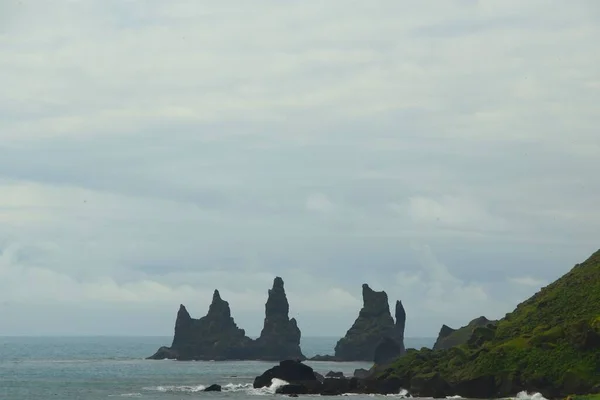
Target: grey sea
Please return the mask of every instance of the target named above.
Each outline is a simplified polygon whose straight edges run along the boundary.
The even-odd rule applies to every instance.
[[[254,378],[275,363],[246,361],[224,362],[198,362],[150,361],[143,358],[152,354],[159,346],[171,343],[170,337],[0,337],[0,400],[91,400],[127,397],[147,399],[179,399],[202,398],[226,399],[257,398],[254,396],[273,396],[275,388],[253,389],[251,384]],[[308,356],[319,354],[331,354],[337,338],[303,338],[302,351]],[[333,370],[350,374],[357,368],[368,368],[371,364],[357,363],[308,362],[317,372],[324,373]],[[406,343],[407,347],[419,348],[432,346],[434,338],[407,338]],[[223,393],[202,393],[203,388],[213,383],[223,385]],[[353,396],[358,400],[366,396]]]

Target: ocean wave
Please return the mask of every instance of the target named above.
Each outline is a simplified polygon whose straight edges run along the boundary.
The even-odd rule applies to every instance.
[[[274,378],[270,386],[259,388],[254,388],[252,383],[229,383],[222,386],[222,392],[243,392],[248,395],[263,396],[276,394],[277,389],[289,384],[288,382],[280,379]],[[186,392],[190,393],[201,392],[208,386],[202,385],[183,385],[179,386],[173,385],[159,385],[161,386],[144,387],[142,390],[168,393],[177,392]],[[389,394],[383,397],[394,397],[402,399],[411,397],[407,390],[401,389],[399,393],[395,394]],[[364,394],[354,393],[345,393],[341,396],[364,396]],[[546,400],[542,398],[524,398],[519,400]],[[123,396],[139,397],[142,394],[137,394],[131,393]],[[368,397],[379,397],[382,395],[369,394]],[[460,397],[452,397],[457,399]]]
[[[531,394],[525,391],[523,391],[518,393],[515,399],[520,400],[546,400],[541,393],[535,393]]]
[[[251,383],[243,383],[239,384],[233,383],[229,383],[222,386],[222,392],[244,392],[250,395],[270,395],[275,394],[277,389],[288,384],[286,381],[274,378],[270,386],[268,387],[259,388],[255,389]],[[176,392],[185,392],[190,393],[201,392],[208,386],[202,385],[183,385],[179,386],[173,385],[159,385],[161,386],[144,387],[143,390],[167,393]]]
[[[456,396],[446,396],[446,399],[463,399],[463,397],[458,395],[454,395]]]
[[[187,385],[178,386],[172,385],[168,385],[166,386],[162,386],[144,387],[143,390],[150,391],[156,391],[165,393],[174,392],[201,392],[207,387],[203,385],[197,385],[193,386]]]
[[[275,394],[277,389],[284,386],[289,384],[288,382],[277,378],[273,378],[269,387],[257,388],[258,389],[253,388],[253,387],[247,390],[247,393],[251,395],[271,395]]]
[[[125,393],[117,395],[110,395],[107,397],[140,397],[143,395],[140,393],[134,392],[136,393]]]
[[[253,389],[253,384],[249,383],[245,383],[239,384],[230,383],[223,386],[222,387],[222,391],[227,392],[235,392],[246,391],[252,389]]]

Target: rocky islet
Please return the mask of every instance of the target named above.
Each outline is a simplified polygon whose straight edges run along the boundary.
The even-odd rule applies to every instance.
[[[246,336],[245,331],[237,326],[231,314],[229,303],[221,298],[219,291],[215,290],[207,315],[199,319],[192,318],[185,307],[181,305],[176,318],[173,341],[170,347],[161,347],[150,359],[203,360],[252,360],[277,361],[289,359],[296,360],[305,360],[300,347],[301,332],[295,319],[289,317],[290,306],[285,292],[283,278],[275,277],[272,288],[268,292],[263,326],[260,336],[254,340]],[[405,353],[404,340],[404,332],[406,321],[406,313],[400,301],[396,302],[395,312],[396,322],[391,316],[386,292],[375,292],[365,283],[362,287],[363,305],[358,317],[344,338],[340,339],[336,347],[335,355],[317,356],[311,359],[318,361],[374,361],[379,365],[386,363]]]
[[[217,289],[214,293],[207,315],[199,319],[192,318],[187,311],[185,306],[181,305],[177,315],[172,345],[168,347],[162,347],[148,359],[205,360],[261,360],[270,361],[286,359],[304,359],[300,346],[301,333],[294,318],[289,319],[289,306],[285,292],[283,280],[279,277],[274,279],[273,287],[269,291],[265,309],[264,327],[259,338],[254,340],[246,336],[245,331],[237,326],[231,314],[229,303],[221,298]]]

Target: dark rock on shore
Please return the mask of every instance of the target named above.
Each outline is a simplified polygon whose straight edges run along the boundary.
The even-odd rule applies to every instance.
[[[309,394],[309,391],[307,386],[302,384],[287,384],[289,385],[282,386],[276,389],[276,393],[279,394],[283,394],[290,395],[294,397],[297,397],[297,395],[304,394]]]
[[[438,350],[447,349],[459,345],[466,344],[475,328],[484,327],[491,324],[493,325],[498,322],[489,320],[483,316],[482,316],[471,321],[465,326],[458,329],[453,329],[446,325],[443,325],[440,331],[437,339],[433,347],[434,350]]]
[[[283,380],[291,384],[304,384],[308,383],[312,384],[319,383],[316,375],[311,367],[296,360],[283,360],[276,366],[266,371],[261,375],[255,378],[252,386],[255,388],[267,387],[271,385],[273,379],[278,379]]]
[[[373,378],[361,379],[355,377],[349,378],[345,377],[340,373],[330,373],[322,381],[316,378],[316,373],[308,366],[298,361],[288,360],[280,362],[280,364],[266,371],[255,379],[253,387],[257,388],[270,386],[274,378],[281,379],[289,384],[278,388],[276,392],[280,394],[317,394],[326,396],[339,395],[350,393],[364,393],[397,394],[401,389],[401,383],[398,379],[394,378],[379,380]]]
[[[343,338],[338,341],[335,348],[335,359],[342,361],[373,361],[376,348],[385,337],[397,342],[400,348],[400,354],[404,353],[404,333],[406,314],[401,302],[396,302],[396,313],[397,321],[395,322],[390,313],[388,297],[384,291],[378,292],[372,290],[367,284],[363,284],[362,288],[363,306],[359,313],[359,316]]]
[[[344,378],[344,374],[343,372],[335,371],[330,371],[324,376],[327,378]]]
[[[301,334],[295,319],[289,319],[289,304],[286,297],[283,280],[277,276],[274,281],[273,287],[269,292],[269,296],[265,307],[266,311],[264,325],[261,335],[257,340],[253,340],[246,336],[243,329],[238,328],[232,316],[228,302],[222,299],[218,290],[214,291],[212,302],[209,308],[207,315],[199,319],[192,318],[185,307],[181,305],[177,314],[173,341],[171,347],[162,347],[148,359],[207,360],[278,360],[290,358],[299,359],[305,358],[301,352],[299,343]]]
[[[353,377],[360,379],[365,379],[372,375],[371,371],[361,368],[359,369],[355,369],[354,374],[353,372]]]

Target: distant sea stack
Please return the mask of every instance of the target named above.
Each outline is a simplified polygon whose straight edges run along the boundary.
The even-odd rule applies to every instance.
[[[274,281],[273,287],[269,292],[269,297],[266,304],[266,313],[263,331],[257,340],[253,340],[246,336],[243,329],[238,328],[232,316],[228,302],[222,299],[218,290],[214,291],[212,302],[209,308],[207,315],[199,319],[195,319],[190,316],[184,305],[180,306],[176,319],[174,337],[171,347],[161,347],[150,359],[205,360],[277,360],[289,358],[304,359],[299,346],[301,334],[295,319],[289,319],[289,305],[285,294],[283,280],[278,276]]]
[[[294,318],[289,319],[289,304],[285,293],[283,280],[277,276],[274,281],[273,286],[268,293],[268,299],[265,305],[265,314],[264,325],[260,336],[256,341],[256,351],[261,360],[265,360],[278,361],[286,359],[297,359],[304,360],[305,358],[301,351],[300,346],[301,332]]]
[[[485,327],[489,325],[493,325],[497,323],[497,321],[488,320],[486,317],[482,316],[471,321],[465,326],[458,329],[454,329],[444,324],[440,330],[437,340],[433,346],[433,350],[439,350],[448,349],[459,345],[466,344],[471,336],[474,330],[479,327]]]
[[[162,347],[149,359],[161,359],[165,358],[183,360],[214,360],[243,359],[247,357],[251,350],[252,340],[245,336],[244,330],[237,327],[231,315],[228,302],[221,299],[219,291],[215,290],[207,315],[199,319],[192,319],[184,305],[181,305],[176,319],[174,339],[170,348]]]
[[[335,347],[335,359],[342,361],[374,361],[377,347],[381,344],[387,349],[396,348],[399,356],[405,352],[404,339],[404,332],[406,320],[406,314],[401,302],[396,302],[396,323],[391,315],[387,295],[384,291],[378,292],[374,291],[366,284],[362,285],[363,307],[354,323],[343,338],[338,341]],[[398,346],[393,346],[390,341],[395,342]]]

